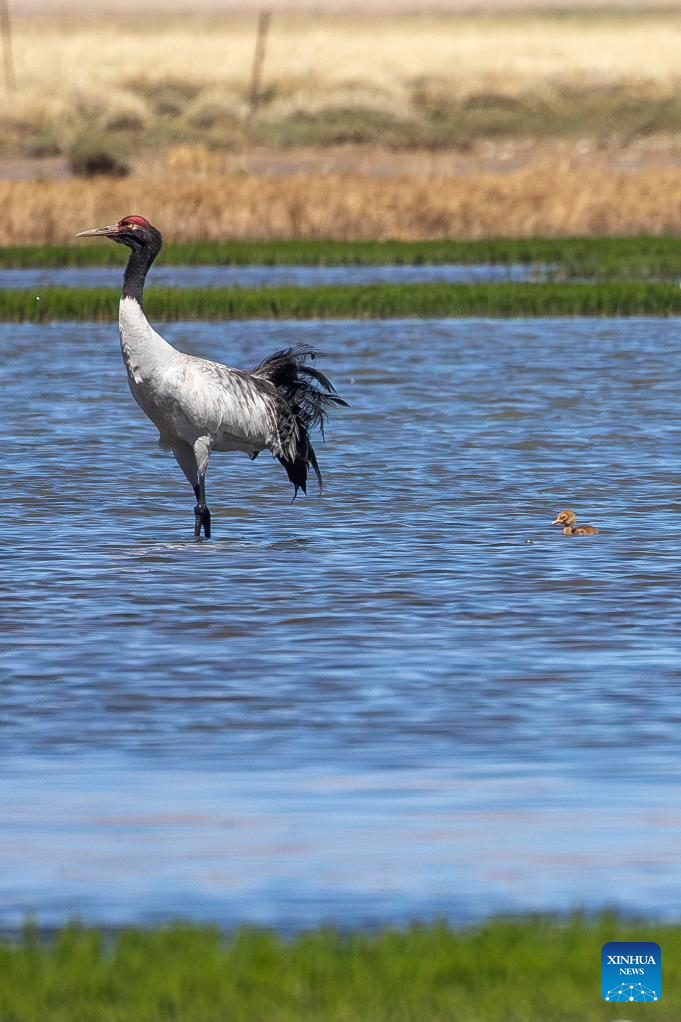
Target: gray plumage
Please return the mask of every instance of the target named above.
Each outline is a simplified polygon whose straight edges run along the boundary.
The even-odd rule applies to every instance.
[[[173,454],[197,496],[195,535],[210,535],[210,514],[205,504],[205,476],[211,451],[243,451],[254,459],[261,450],[269,450],[284,466],[296,494],[300,488],[305,492],[309,467],[315,472],[321,489],[322,479],[309,433],[316,427],[322,428],[330,408],[347,404],[336,393],[328,378],[312,365],[317,353],[310,347],[301,345],[274,353],[249,372],[181,352],[164,340],[151,326],[143,310],[143,288],[147,270],[161,247],[161,235],[143,217],[126,217],[117,224],[83,234],[110,237],[133,249],[126,270],[119,310],[119,328],[121,348],[133,397],[159,430],[159,443]]]

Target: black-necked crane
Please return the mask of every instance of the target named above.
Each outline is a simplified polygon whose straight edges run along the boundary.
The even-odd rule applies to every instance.
[[[301,345],[274,353],[249,372],[181,352],[162,338],[150,325],[143,308],[143,290],[147,273],[162,246],[162,234],[142,216],[131,215],[110,226],[81,232],[78,237],[105,237],[130,248],[119,307],[119,328],[121,348],[133,397],[158,429],[160,446],[171,450],[195,493],[195,538],[211,536],[211,515],[206,503],[205,478],[211,451],[243,451],[253,459],[267,448],[284,466],[296,494],[300,488],[305,493],[309,466],[314,470],[321,490],[321,475],[309,434],[316,425],[322,429],[330,407],[344,404],[325,375],[308,363],[318,354],[310,347]]]

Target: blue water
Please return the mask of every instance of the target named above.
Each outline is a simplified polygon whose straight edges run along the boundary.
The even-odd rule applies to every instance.
[[[347,925],[446,915],[458,922],[498,912],[612,906],[656,916],[679,914],[681,558],[681,428],[676,410],[681,323],[668,319],[172,324],[162,330],[179,347],[248,368],[287,343],[312,342],[326,353],[322,365],[352,406],[335,414],[319,452],[326,490],[293,503],[282,468],[266,456],[214,455],[207,483],[216,539],[193,543],[193,495],[128,394],[113,325],[1,325],[3,411],[0,428],[5,470],[0,618],[0,926],[17,926],[28,912],[47,924],[77,913],[88,922],[117,924],[180,916],[301,927],[330,918]],[[596,538],[566,539],[548,523],[566,505],[603,531]]]
[[[337,266],[170,266],[160,265],[152,269],[149,278],[151,284],[175,287],[219,287],[236,286],[248,288],[283,286],[302,286],[431,283],[467,283],[500,281],[519,282],[543,279],[552,268],[520,265],[455,265]],[[109,267],[77,267],[73,268],[46,268],[0,269],[0,289],[27,288],[53,286],[88,287],[117,285],[118,277],[116,270]]]

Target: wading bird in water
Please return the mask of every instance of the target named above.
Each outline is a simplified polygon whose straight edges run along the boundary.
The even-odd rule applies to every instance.
[[[121,348],[133,397],[159,430],[159,445],[171,450],[195,493],[195,538],[211,536],[211,516],[206,501],[205,478],[211,451],[244,451],[254,460],[261,450],[267,449],[283,464],[296,494],[300,488],[305,494],[309,466],[313,469],[321,489],[321,475],[309,434],[316,425],[323,431],[326,416],[331,407],[348,404],[336,394],[328,378],[311,364],[317,353],[310,347],[301,345],[274,353],[249,372],[180,352],[163,339],[151,326],[143,310],[143,292],[146,275],[162,246],[162,234],[142,216],[131,215],[110,226],[81,232],[77,237],[105,237],[132,249],[125,271],[119,310],[119,328]]]

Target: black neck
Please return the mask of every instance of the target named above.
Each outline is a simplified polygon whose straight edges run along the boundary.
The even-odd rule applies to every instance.
[[[125,271],[122,292],[122,297],[135,299],[142,307],[143,303],[143,293],[146,276],[157,254],[157,250],[151,245],[145,245],[138,248],[132,249]]]

